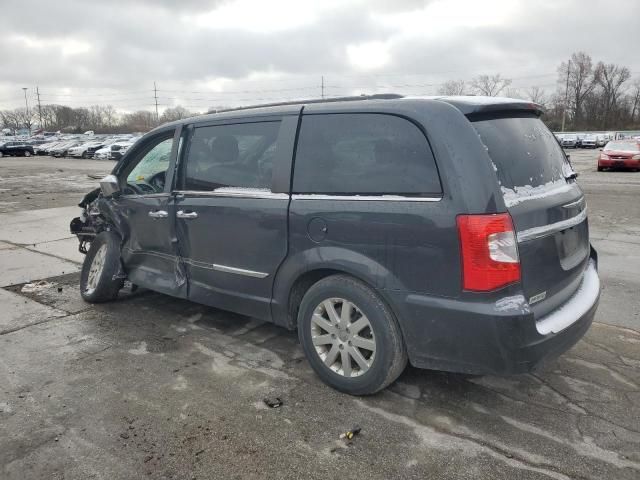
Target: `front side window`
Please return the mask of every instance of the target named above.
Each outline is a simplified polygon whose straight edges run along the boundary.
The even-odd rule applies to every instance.
[[[180,183],[181,189],[193,191],[213,191],[228,188],[270,189],[272,180],[272,172],[280,121],[268,122],[245,123],[199,127],[195,129],[186,153],[186,163]]]
[[[415,124],[401,117],[382,114],[323,114],[303,116],[295,161],[293,191],[299,193],[358,195],[407,195],[414,196],[440,194],[441,188],[435,160],[425,135]]]
[[[160,139],[153,145],[144,149],[132,170],[128,173],[126,182],[125,193],[142,194],[146,194],[163,193],[166,179],[166,173],[169,167],[173,140],[173,134],[171,137]]]

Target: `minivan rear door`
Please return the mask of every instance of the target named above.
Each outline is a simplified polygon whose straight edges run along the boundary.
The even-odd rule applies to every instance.
[[[289,182],[294,141],[298,118],[297,114],[291,115],[220,120],[192,125],[181,160],[176,187],[174,191],[176,206],[176,228],[181,258],[186,265],[189,284],[188,298],[194,301],[266,320],[271,319],[271,301],[273,281],[277,270],[287,254],[289,191]]]
[[[522,286],[527,299],[537,313],[542,315],[555,308],[567,299],[577,289],[589,259],[590,251],[586,202],[582,191],[576,181],[577,176],[554,136],[535,113],[512,113],[470,116],[472,122],[486,148],[491,159],[502,191],[505,204],[514,222],[517,234],[522,276]]]

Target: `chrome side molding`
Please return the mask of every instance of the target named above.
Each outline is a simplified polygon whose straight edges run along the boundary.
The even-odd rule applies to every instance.
[[[442,200],[442,196],[424,197],[420,197],[396,195],[342,195],[320,194],[292,194],[292,200],[323,200],[346,201],[382,201],[405,202],[438,202]]]
[[[228,273],[242,275],[261,279],[266,277],[270,275],[267,273],[234,267],[223,265],[215,264],[211,264],[204,262],[197,261],[187,258],[183,258],[183,262],[195,267],[212,270]]]
[[[587,219],[587,208],[585,207],[579,214],[571,218],[554,223],[538,227],[535,227],[517,232],[516,234],[518,242],[523,242],[547,236],[578,225]]]

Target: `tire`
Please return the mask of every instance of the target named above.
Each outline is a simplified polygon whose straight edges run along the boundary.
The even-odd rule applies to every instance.
[[[90,303],[98,303],[110,301],[116,299],[119,291],[122,287],[124,282],[122,278],[116,278],[120,270],[120,238],[112,232],[102,232],[95,237],[85,258],[81,273],[80,283],[81,295],[84,300]]]
[[[598,166],[597,169],[598,172],[602,172],[603,171],[603,167]]]
[[[4,157],[3,156],[3,152],[0,151],[0,158]]]
[[[338,390],[353,395],[368,395],[380,391],[396,380],[406,367],[407,355],[399,326],[389,307],[369,286],[347,275],[334,275],[321,280],[309,288],[301,301],[298,317],[298,334],[302,348],[312,368],[325,383]],[[331,318],[328,308],[332,308],[337,317],[342,317],[346,301],[349,314],[342,322],[327,322]]]
[[[87,157],[87,153],[86,151],[82,153],[81,157],[82,159],[86,159]]]
[[[31,156],[31,152],[27,150],[24,152],[24,156],[26,157],[30,157]]]

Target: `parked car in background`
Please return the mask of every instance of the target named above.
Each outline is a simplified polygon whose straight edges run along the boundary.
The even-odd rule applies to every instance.
[[[112,144],[110,150],[110,154],[109,158],[112,160],[118,161],[127,151],[133,144],[134,142],[130,140],[126,141],[118,142]]]
[[[597,135],[596,136],[596,147],[603,147],[608,141],[608,136],[604,134],[599,134]]]
[[[608,142],[598,157],[597,171],[602,171],[606,169],[618,168],[623,169],[631,169],[636,170],[640,169],[640,142],[635,140],[626,141],[622,140]]]
[[[581,148],[583,147],[582,143],[584,138],[585,138],[586,134],[582,133],[578,133],[580,134],[576,134],[576,139],[577,137],[576,144],[576,148]]]
[[[89,151],[92,147],[94,151],[104,146],[103,142],[95,141],[97,142],[86,142],[76,146],[68,149],[67,154],[69,157],[82,158],[89,158],[90,154]]]
[[[0,157],[7,156],[22,156],[29,157],[34,154],[34,147],[23,142],[17,141],[10,141],[0,145]]]
[[[110,157],[111,148],[111,144],[110,144],[98,149],[94,152],[93,158],[96,159],[100,160],[109,159]]]
[[[597,145],[597,138],[594,134],[589,134],[584,136],[581,143],[581,147],[584,148],[591,148],[595,149]]]
[[[527,372],[572,347],[589,329],[601,295],[596,253],[589,243],[585,197],[565,154],[540,118],[543,109],[530,102],[489,97],[383,98],[379,96],[247,109],[185,119],[161,126],[134,143],[97,191],[90,192],[80,204],[86,210],[70,224],[86,254],[80,278],[80,293],[88,303],[115,300],[126,278],[135,285],[295,329],[310,365],[324,382],[349,394],[371,394],[394,382],[409,361],[415,367],[479,374],[510,374]]]
[[[56,146],[49,151],[51,156],[58,157],[66,157],[69,149],[79,145],[82,143],[75,140],[76,141],[65,142]]]
[[[573,134],[563,134],[561,142],[561,146],[564,148],[577,148],[578,146],[578,139],[577,135]]]

